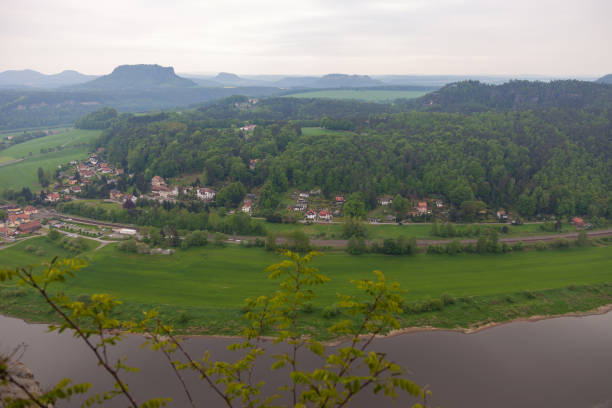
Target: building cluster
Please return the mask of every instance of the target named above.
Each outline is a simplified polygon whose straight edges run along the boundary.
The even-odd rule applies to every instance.
[[[27,206],[23,208],[15,205],[8,205],[0,207],[6,214],[6,219],[0,219],[0,238],[7,238],[14,237],[21,234],[27,234],[36,232],[41,228],[41,224],[39,220],[32,219],[33,215],[38,213],[38,210],[32,206]]]
[[[321,195],[321,189],[314,189],[314,190],[296,193],[293,194],[293,198],[296,200],[294,205],[288,209],[296,212],[300,212],[304,214],[304,219],[308,221],[332,221],[334,216],[341,216],[342,206],[344,202],[344,198],[340,196],[336,197],[342,199],[339,201],[334,201],[333,205],[334,211],[330,210],[328,203],[321,202],[321,200],[312,200],[311,196],[317,197]]]
[[[116,177],[124,173],[123,169],[115,169],[111,164],[101,161],[96,153],[92,153],[86,160],[80,161],[73,160],[69,164],[75,169],[72,174],[59,173],[68,178],[67,182],[56,186],[56,190],[46,195],[45,201],[52,203],[60,201],[69,201],[73,196],[81,193],[87,184],[89,184],[93,178],[98,177],[105,176],[109,184],[115,181]]]
[[[179,187],[175,186],[169,186],[165,180],[165,179],[160,176],[154,176],[151,181],[151,194],[144,197],[162,202],[165,201],[176,201],[179,197]],[[187,186],[180,189],[183,195],[188,196],[192,195],[199,200],[206,202],[213,202],[216,196],[216,192],[212,189],[208,187],[198,187]]]

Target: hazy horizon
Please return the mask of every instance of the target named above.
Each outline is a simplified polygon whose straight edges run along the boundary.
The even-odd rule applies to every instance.
[[[612,28],[608,21],[612,11],[612,1],[596,0],[582,3],[568,2],[521,0],[496,4],[483,0],[426,0],[369,2],[360,0],[327,2],[311,0],[293,4],[272,0],[244,4],[236,0],[202,2],[183,0],[169,6],[163,1],[110,1],[94,4],[72,0],[61,0],[51,3],[40,0],[26,0],[4,6],[0,19],[0,50],[3,56],[0,71],[31,69],[51,75],[69,69],[92,75],[105,75],[118,65],[148,63],[174,67],[177,73],[212,75],[219,72],[230,72],[242,75],[321,75],[332,73],[379,75],[435,75],[524,77],[529,76],[560,77],[598,77],[612,72],[612,53],[606,52]]]

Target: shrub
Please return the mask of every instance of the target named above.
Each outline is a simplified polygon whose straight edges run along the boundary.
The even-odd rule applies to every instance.
[[[587,236],[586,231],[583,230],[578,233],[578,236],[575,242],[575,245],[579,247],[582,247],[590,245],[590,241]]]
[[[431,244],[433,245],[428,245],[426,252],[428,254],[443,254],[447,251],[446,250],[443,246],[439,245],[437,245]]]
[[[58,231],[55,229],[51,229],[47,235],[47,239],[51,241],[56,241],[60,238],[62,234]]]
[[[460,243],[459,239],[453,239],[446,247],[446,253],[450,255],[455,255],[461,253],[462,249],[461,243]]]
[[[333,304],[329,306],[326,306],[323,310],[323,317],[327,319],[329,319],[338,316],[340,313],[340,309],[338,305],[337,304]]]
[[[367,251],[367,247],[364,239],[360,237],[353,236],[349,239],[347,247],[347,252],[352,255],[360,255],[366,252]]]
[[[45,255],[45,251],[41,248],[40,248],[36,250],[35,255],[38,256],[43,256]]]
[[[523,295],[528,299],[535,299],[536,297],[535,293],[531,292],[533,291],[526,290],[524,292],[523,290]]]
[[[452,295],[445,293],[446,294],[442,294],[440,299],[442,302],[444,306],[450,305],[455,303],[456,301],[455,297],[452,296]]]
[[[227,238],[227,235],[224,234],[219,232],[216,232],[214,238],[215,245],[220,246],[225,246],[225,242]]]
[[[305,302],[302,307],[301,310],[302,312],[310,314],[311,313],[314,311],[314,307],[312,303],[313,302]]]
[[[137,242],[133,239],[130,239],[123,241],[119,244],[118,249],[121,251],[129,253],[136,253],[138,250]]]
[[[37,248],[33,245],[27,245],[25,248],[25,249],[27,252],[31,252],[31,253],[36,251]]]
[[[524,250],[524,246],[522,241],[519,241],[512,246],[512,250],[515,251],[520,251]]]
[[[569,248],[570,244],[568,240],[561,238],[557,238],[552,242],[551,247],[552,247],[556,249],[565,249]]]
[[[9,298],[16,298],[26,296],[27,292],[24,288],[18,287],[12,289],[1,292],[3,296]]]
[[[535,245],[535,249],[539,251],[542,251],[547,249],[547,245],[545,243],[541,242],[537,242]]]
[[[177,323],[183,325],[184,325],[190,321],[191,319],[190,315],[185,311],[182,311],[178,314],[177,319]]]

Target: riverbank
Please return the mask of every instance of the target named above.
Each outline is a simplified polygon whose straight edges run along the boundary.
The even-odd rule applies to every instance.
[[[439,299],[426,299],[407,302],[403,305],[404,313],[398,316],[402,329],[391,331],[382,337],[391,337],[407,333],[425,331],[451,331],[471,334],[509,323],[523,321],[535,321],[566,316],[580,316],[602,314],[612,310],[612,283],[576,286],[538,291],[526,291],[490,296],[465,296],[456,298],[445,294]],[[177,333],[190,337],[232,338],[237,336],[244,324],[242,310],[234,308],[217,309],[197,307],[176,308],[170,305],[128,302],[119,306],[114,316],[120,320],[140,319],[143,310],[158,309],[163,320],[175,326]],[[17,317],[32,323],[58,324],[59,320],[51,309],[34,293],[21,288],[0,285],[0,313],[7,316]],[[310,310],[300,312],[301,329],[305,334],[314,336],[331,344],[335,344],[343,339],[336,339],[327,332],[327,327],[345,318],[341,313],[330,317],[323,307],[314,307]],[[87,297],[81,296],[78,300],[85,301]]]

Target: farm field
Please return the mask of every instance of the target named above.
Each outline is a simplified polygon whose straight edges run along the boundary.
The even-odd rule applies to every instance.
[[[41,167],[45,170],[54,170],[59,165],[73,160],[82,159],[88,151],[87,147],[81,145],[89,143],[100,134],[100,131],[73,129],[68,131],[32,140],[12,146],[0,152],[0,189],[19,189],[23,187],[27,187],[36,192],[39,188],[36,170]],[[55,152],[41,153],[41,149],[60,147],[64,149]],[[2,164],[24,158],[24,160],[15,163],[2,165]]]
[[[342,99],[350,99],[361,100],[371,102],[391,101],[399,98],[411,99],[420,97],[428,93],[423,91],[401,90],[322,90],[324,91],[302,92],[286,95],[286,97],[307,98],[319,98]]]

